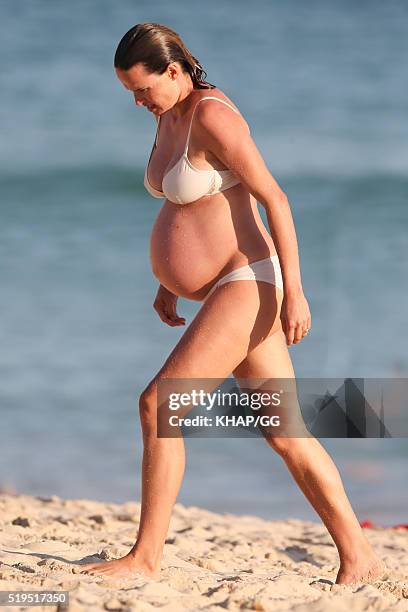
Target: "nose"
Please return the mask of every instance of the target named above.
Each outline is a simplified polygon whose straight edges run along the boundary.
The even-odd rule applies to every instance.
[[[140,98],[139,100],[136,94],[134,94],[134,97],[135,103],[138,107],[139,106],[143,105],[143,102]]]

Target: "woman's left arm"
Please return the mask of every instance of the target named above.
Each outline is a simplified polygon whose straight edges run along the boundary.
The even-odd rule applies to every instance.
[[[296,232],[287,195],[282,192],[275,197],[261,202],[265,208],[270,230],[281,264],[284,289],[284,295],[281,312],[281,319],[288,345],[300,342],[307,333],[311,326],[311,315],[308,303],[304,295],[302,285]]]
[[[195,118],[197,127],[200,131],[200,141],[239,178],[241,182],[248,190],[265,208],[270,230],[280,261],[284,286],[284,295],[281,312],[281,321],[288,345],[300,342],[311,325],[311,316],[309,306],[303,292],[296,234],[288,198],[269,171],[249,132],[248,127],[242,117],[229,108],[216,102],[198,105]]]

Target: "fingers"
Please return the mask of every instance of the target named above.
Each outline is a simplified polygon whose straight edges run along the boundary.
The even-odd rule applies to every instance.
[[[285,323],[283,327],[284,332],[286,337],[287,345],[297,344],[303,340],[309,332],[311,327],[311,322],[305,322],[299,323],[294,321],[290,321]]]
[[[175,302],[165,303],[165,312],[170,320],[176,325],[184,325],[185,323],[185,318],[183,317],[179,317],[176,311],[176,304]]]
[[[287,325],[287,329],[286,333],[287,343],[289,345],[293,344],[295,337],[295,332],[296,328],[294,322],[290,321],[289,321]]]
[[[175,305],[172,305],[161,300],[156,300],[153,306],[159,316],[161,320],[170,326],[176,326],[185,325],[185,317],[179,317],[176,312]]]
[[[170,326],[175,326],[184,325],[186,320],[179,317],[176,317],[168,313],[167,309],[164,307],[158,311],[159,317],[160,315],[161,320]]]
[[[281,316],[282,328],[286,337],[287,345],[297,344],[305,338],[311,328],[311,313],[307,302],[303,295],[300,299],[297,295],[295,298],[288,296],[290,297],[282,302]]]

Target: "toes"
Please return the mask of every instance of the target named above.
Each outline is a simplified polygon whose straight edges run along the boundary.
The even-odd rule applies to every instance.
[[[80,574],[91,574],[97,569],[93,566],[90,566],[80,571]]]
[[[86,572],[92,571],[94,570],[98,570],[103,563],[92,563],[90,564],[83,564],[82,567],[81,573]]]
[[[105,567],[102,563],[101,565],[103,566],[99,567],[97,566],[91,569],[90,569],[80,573],[82,573],[93,576],[110,574],[112,572],[112,568],[110,567]]]

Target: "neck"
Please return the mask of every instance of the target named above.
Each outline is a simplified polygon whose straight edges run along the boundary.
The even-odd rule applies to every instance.
[[[192,80],[189,74],[186,74],[180,84],[180,94],[176,104],[172,107],[171,112],[174,118],[178,119],[183,116],[188,108],[189,101],[187,100],[194,88]]]

